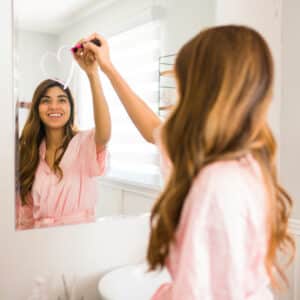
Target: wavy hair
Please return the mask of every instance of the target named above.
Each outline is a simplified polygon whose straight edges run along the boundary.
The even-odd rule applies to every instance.
[[[165,188],[153,207],[151,215],[151,231],[147,257],[151,270],[164,266],[169,252],[171,243],[175,242],[175,234],[186,197],[196,176],[202,171],[204,167],[214,162],[224,160],[237,160],[250,152],[260,165],[266,188],[267,196],[267,204],[266,229],[268,242],[265,265],[273,287],[280,288],[279,282],[276,278],[276,272],[287,284],[287,279],[277,259],[277,250],[289,251],[291,263],[295,250],[295,243],[288,231],[288,221],[292,204],[291,198],[279,184],[276,169],[276,142],[267,124],[266,115],[272,96],[274,71],[272,55],[266,42],[260,34],[254,30],[243,26],[219,26],[202,31],[182,47],[176,58],[175,71],[178,86],[179,98],[176,106],[163,126],[161,136],[163,144],[172,164],[172,170]]]
[[[17,176],[18,182],[17,187],[20,193],[22,205],[26,205],[29,200],[28,196],[31,191],[39,161],[39,148],[41,143],[45,137],[45,129],[39,115],[39,106],[41,98],[45,95],[48,90],[53,87],[58,87],[66,93],[71,107],[71,112],[70,117],[65,127],[65,135],[62,143],[55,153],[54,172],[57,173],[60,179],[63,177],[63,172],[59,166],[59,164],[68,145],[73,136],[78,132],[74,123],[75,110],[73,97],[69,88],[64,89],[63,84],[58,81],[50,79],[48,79],[41,82],[36,89],[34,93],[28,118],[25,124],[19,141],[17,158],[18,164],[17,168],[18,172]]]

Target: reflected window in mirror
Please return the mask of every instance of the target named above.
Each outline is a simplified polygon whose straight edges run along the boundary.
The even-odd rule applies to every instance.
[[[161,30],[159,21],[153,21],[133,28],[115,35],[108,39],[110,47],[111,59],[124,78],[138,95],[145,100],[152,110],[158,113],[159,80],[159,67],[158,63],[159,59],[161,45],[160,34]],[[150,143],[146,143],[128,116],[112,86],[106,76],[101,76],[104,93],[109,104],[112,121],[112,137],[108,146],[109,154],[108,170],[107,175],[119,177],[129,177],[134,180],[142,175],[159,174],[159,162],[157,148]],[[86,94],[89,89],[89,83],[85,75],[81,72],[78,77],[78,93],[77,97],[78,107],[78,120],[80,128],[87,129],[93,127],[93,116],[92,101],[86,98],[91,98],[91,94]]]

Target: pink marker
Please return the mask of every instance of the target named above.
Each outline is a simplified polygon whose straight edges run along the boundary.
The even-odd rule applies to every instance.
[[[79,44],[81,43],[78,44],[71,48],[71,50],[74,54],[75,53],[79,50],[77,49],[83,49],[83,44]]]
[[[79,44],[81,43],[78,44],[71,48],[72,52],[75,53],[79,50],[77,49],[83,49],[83,44]],[[100,40],[99,40],[95,38],[89,41],[91,42],[97,46],[100,47],[101,45],[101,44]]]

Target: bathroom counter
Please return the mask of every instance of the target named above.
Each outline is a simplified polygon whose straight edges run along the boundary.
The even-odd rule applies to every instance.
[[[100,182],[107,183],[115,186],[124,187],[131,189],[138,190],[143,190],[146,192],[157,192],[161,191],[163,184],[162,176],[160,172],[155,170],[149,171],[144,171],[131,169],[130,171],[126,170],[115,169],[113,170],[108,170],[105,175],[99,178]]]
[[[107,170],[105,176],[99,177],[97,178],[98,182],[98,187],[99,199],[96,210],[97,217],[121,215],[128,215],[126,216],[138,215],[150,212],[153,206],[153,204],[161,192],[163,183],[162,181],[161,174],[154,169],[143,172],[144,169],[135,170],[133,167],[130,171],[117,169],[111,170]]]

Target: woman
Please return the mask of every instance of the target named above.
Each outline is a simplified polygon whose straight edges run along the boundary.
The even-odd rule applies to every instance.
[[[74,101],[69,88],[64,89],[63,83],[56,80],[48,79],[40,83],[34,93],[28,119],[23,129],[19,143],[17,214],[16,218],[18,229],[86,222],[94,220],[95,215],[96,191],[95,182],[92,177],[103,175],[105,168],[106,145],[110,137],[111,128],[109,112],[100,82],[97,63],[91,53],[84,53],[80,50],[73,56],[87,75],[90,83],[93,97],[95,128],[91,130],[80,132],[74,126]]]
[[[202,31],[181,48],[176,58],[175,69],[179,96],[175,107],[164,124],[155,132],[161,121],[130,88],[116,70],[110,60],[107,42],[100,35],[94,34],[90,38],[98,38],[103,46],[99,49],[90,43],[86,44],[85,51],[93,51],[101,68],[107,75],[131,118],[146,140],[157,143],[161,148],[169,174],[165,188],[152,209],[150,238],[147,257],[151,270],[166,266],[170,272],[173,282],[162,285],[151,299],[160,300],[202,300],[206,299],[231,300],[265,300],[274,299],[268,285],[279,288],[280,278],[287,280],[277,258],[277,250],[290,251],[292,259],[295,246],[294,241],[287,231],[292,200],[278,182],[276,171],[276,143],[267,124],[267,113],[273,94],[273,63],[270,51],[264,39],[254,30],[241,26],[219,26]]]

